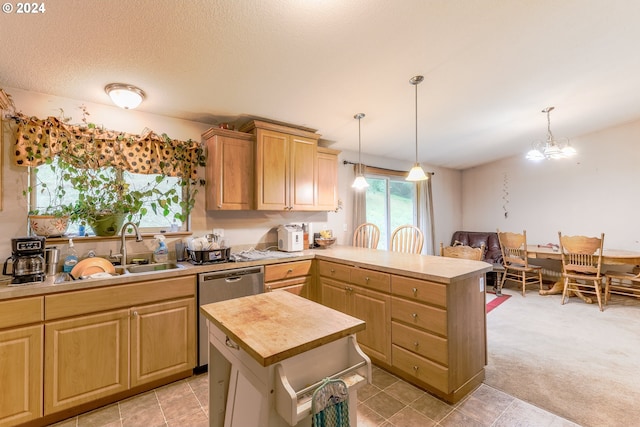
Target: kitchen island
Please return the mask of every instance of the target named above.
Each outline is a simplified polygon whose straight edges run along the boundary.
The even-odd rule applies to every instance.
[[[370,359],[358,348],[354,334],[366,328],[363,321],[344,314],[287,292],[272,292],[204,305],[200,309],[208,321],[210,347],[209,351],[210,423],[212,427],[257,425],[268,427],[310,425],[312,393],[326,377],[341,377],[349,387],[350,417],[351,425],[357,425],[356,392],[358,387],[371,379]]]

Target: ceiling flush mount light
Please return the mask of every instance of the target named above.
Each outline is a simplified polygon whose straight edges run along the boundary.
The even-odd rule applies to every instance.
[[[369,185],[365,178],[363,174],[362,168],[361,157],[361,119],[365,117],[365,113],[359,113],[355,115],[354,114],[354,118],[358,120],[359,136],[358,166],[358,172],[354,181],[351,187],[357,190],[361,190],[369,187]]]
[[[527,159],[536,161],[546,159],[561,159],[570,157],[576,154],[576,150],[571,146],[567,138],[555,138],[552,133],[550,127],[550,113],[555,107],[547,107],[541,111],[547,114],[548,129],[546,141],[537,140],[532,145],[532,149],[527,153],[526,157]]]
[[[142,101],[145,97],[145,92],[135,86],[121,83],[111,83],[105,87],[105,91],[116,105],[125,109],[134,109],[139,106]]]
[[[422,181],[428,179],[424,171],[420,165],[418,161],[418,123],[417,102],[418,98],[417,91],[417,85],[423,81],[424,77],[420,75],[416,75],[410,79],[410,84],[414,85],[415,89],[415,163],[411,170],[406,178],[407,181]]]

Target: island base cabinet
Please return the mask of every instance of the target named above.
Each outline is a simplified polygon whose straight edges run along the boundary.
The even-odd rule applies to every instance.
[[[191,369],[195,364],[195,328],[190,326],[195,324],[195,298],[188,298],[183,300],[154,304],[131,308],[131,387],[157,380]]]
[[[45,329],[45,342],[44,411],[46,415],[76,406],[123,391],[128,390],[129,322],[129,310],[124,309],[101,314],[46,323]]]
[[[4,331],[0,331],[0,427],[12,426],[42,417],[42,345],[43,325],[27,327]]]

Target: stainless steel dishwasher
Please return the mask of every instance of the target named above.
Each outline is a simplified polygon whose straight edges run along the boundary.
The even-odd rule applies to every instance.
[[[208,304],[240,297],[262,293],[264,290],[264,271],[262,266],[250,267],[204,273],[198,274],[198,307]],[[197,371],[204,371],[208,363],[208,332],[205,317],[199,313],[198,332],[198,358]]]

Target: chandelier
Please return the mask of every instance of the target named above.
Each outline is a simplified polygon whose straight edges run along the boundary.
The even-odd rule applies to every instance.
[[[551,132],[550,123],[550,113],[555,107],[547,107],[541,111],[547,114],[548,131],[546,141],[538,140],[533,142],[531,150],[527,154],[525,159],[536,161],[547,159],[561,159],[570,157],[576,154],[576,150],[570,145],[568,138],[555,138]]]

